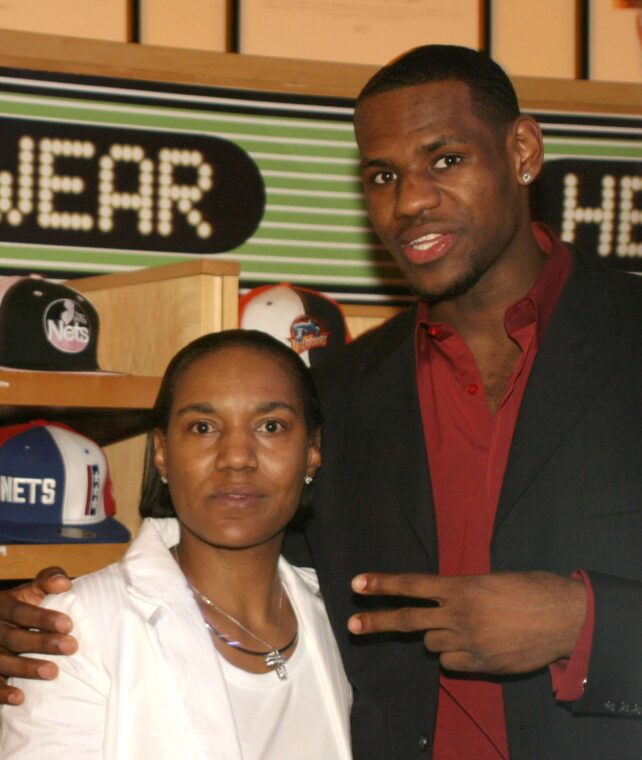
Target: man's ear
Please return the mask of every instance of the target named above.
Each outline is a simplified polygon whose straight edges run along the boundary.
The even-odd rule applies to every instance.
[[[541,129],[536,120],[527,115],[520,115],[514,123],[511,132],[512,145],[514,157],[514,163],[517,181],[523,185],[528,185],[540,174],[544,159],[543,139]]]

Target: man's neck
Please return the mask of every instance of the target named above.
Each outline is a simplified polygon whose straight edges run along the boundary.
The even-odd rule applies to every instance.
[[[473,355],[484,385],[489,409],[493,413],[497,410],[520,354],[520,349],[506,331],[505,322],[506,311],[510,306],[526,296],[537,281],[546,260],[546,255],[532,239],[532,246],[511,266],[505,266],[501,272],[487,273],[470,291],[458,297],[434,305],[430,310],[431,320],[449,324],[462,338]]]
[[[531,235],[526,247],[520,255],[507,262],[500,260],[491,267],[470,290],[459,296],[431,305],[430,310],[431,321],[444,322],[448,324],[459,333],[467,344],[486,339],[501,343],[506,336],[504,325],[504,314],[511,305],[527,295],[539,277],[547,257]]]

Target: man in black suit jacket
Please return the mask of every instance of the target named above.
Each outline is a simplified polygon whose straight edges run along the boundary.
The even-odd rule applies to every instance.
[[[469,758],[566,759],[637,758],[642,751],[642,658],[639,645],[642,626],[642,280],[610,271],[570,251],[531,225],[528,187],[542,167],[542,136],[534,120],[519,113],[512,88],[501,71],[478,54],[458,48],[430,46],[409,52],[374,76],[358,99],[354,124],[361,154],[364,193],[373,226],[424,304],[354,342],[339,360],[316,373],[325,414],[324,463],[315,486],[316,515],[306,530],[311,553],[355,694],[352,740],[357,758]],[[421,362],[430,363],[421,350],[422,309],[436,332],[446,325],[460,336],[474,360],[491,415],[498,420],[519,383],[523,396],[512,421],[510,448],[492,507],[488,572],[464,577],[437,577],[447,547],[440,542],[439,523],[451,507],[452,482],[440,483],[441,506],[432,493],[444,459],[432,448],[434,431],[427,425],[439,412],[422,410],[422,393],[431,395],[433,406],[467,404],[448,401],[461,368],[451,354],[455,367],[422,381]],[[464,715],[457,705],[447,718],[439,670],[459,673],[466,686],[478,680],[502,684],[490,716]],[[510,309],[531,297],[546,276],[561,293],[539,298],[552,313],[537,317],[537,344],[525,349],[508,330]],[[459,416],[439,442],[458,454]],[[463,455],[445,464],[452,480],[469,465]],[[550,276],[553,257],[567,259],[567,269]],[[475,504],[477,493],[468,487],[462,501]],[[533,353],[531,365],[520,363],[526,350]]]
[[[578,568],[587,568],[595,596],[595,628],[584,696],[573,702],[556,701],[549,672],[541,663],[522,672],[520,650],[497,669],[481,664],[481,671],[501,673],[510,759],[524,760],[590,760],[638,758],[642,744],[642,658],[640,648],[642,602],[640,466],[642,281],[637,283],[577,255],[574,270],[548,327],[521,407],[494,527],[491,561],[493,571],[519,571],[505,580],[511,584],[526,571],[545,571],[565,578]],[[325,366],[319,383],[327,419],[324,435],[324,471],[315,484],[316,514],[309,528],[310,545],[328,608],[355,693],[353,724],[355,757],[371,760],[430,756],[435,720],[439,665],[436,655],[427,654],[421,636],[381,635],[355,642],[343,623],[361,607],[347,584],[349,579],[367,570],[395,573],[437,573],[438,567],[435,520],[414,372],[414,309],[351,345],[342,366]],[[421,607],[409,623],[405,615],[382,621],[385,630],[429,630],[430,619]],[[395,595],[423,594],[403,577],[390,587]],[[472,580],[482,608],[491,604],[482,584]],[[564,601],[552,609],[564,621]],[[504,624],[512,636],[510,606]],[[376,607],[393,606],[378,598]],[[461,637],[475,636],[464,627]],[[523,587],[526,607],[530,589]]]
[[[642,744],[642,658],[638,654],[642,617],[641,465],[642,284],[634,278],[607,272],[531,226],[528,189],[543,165],[542,140],[538,124],[520,113],[512,87],[499,67],[474,51],[447,46],[427,46],[410,52],[379,72],[365,87],[357,103],[355,126],[361,154],[364,191],[372,224],[421,300],[419,306],[352,344],[340,361],[317,372],[325,414],[324,462],[315,487],[316,513],[306,529],[308,543],[355,695],[353,722],[354,755],[360,760],[410,760],[415,757],[592,760],[638,758]],[[469,432],[457,421],[459,387],[486,405],[475,413],[501,422],[504,432],[475,463],[493,462],[489,490],[469,483],[458,496],[453,485],[466,482],[469,461],[456,453]],[[52,613],[36,614],[1,597],[0,617],[54,631]],[[47,651],[57,640],[52,634],[34,644],[27,634],[0,628],[0,642],[6,649]],[[428,337],[452,336],[475,381],[459,379],[459,360],[425,347]],[[463,540],[477,555],[472,565],[465,553],[458,559],[441,531],[449,519],[455,531],[472,526]],[[488,537],[477,536],[476,504],[486,498]],[[0,655],[0,671],[24,674],[36,663],[19,664]],[[439,574],[443,564],[486,567],[485,572]],[[516,319],[516,305],[534,309],[530,321]],[[470,716],[458,690],[473,697]],[[505,462],[489,449],[505,447]],[[447,434],[438,439],[436,419]]]

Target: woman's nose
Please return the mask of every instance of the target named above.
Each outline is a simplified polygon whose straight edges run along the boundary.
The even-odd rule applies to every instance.
[[[221,436],[217,449],[216,460],[216,465],[217,469],[230,469],[235,470],[254,469],[257,464],[257,459],[254,439],[250,434],[244,431],[229,431]]]

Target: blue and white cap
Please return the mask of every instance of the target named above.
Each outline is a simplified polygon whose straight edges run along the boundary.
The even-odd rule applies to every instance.
[[[0,428],[0,543],[108,543],[127,542],[130,537],[129,531],[112,517],[116,511],[106,457],[101,448],[93,441],[63,425],[39,420],[28,423]]]

